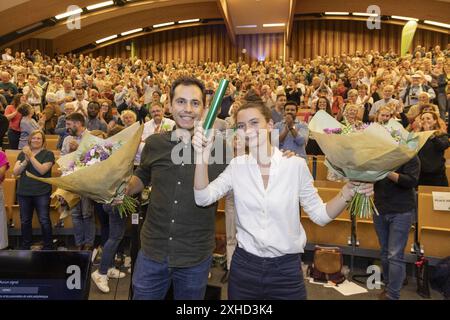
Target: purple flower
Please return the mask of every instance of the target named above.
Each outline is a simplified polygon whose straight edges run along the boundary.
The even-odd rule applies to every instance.
[[[322,130],[327,134],[340,134],[342,133],[342,129],[340,128],[326,128]]]

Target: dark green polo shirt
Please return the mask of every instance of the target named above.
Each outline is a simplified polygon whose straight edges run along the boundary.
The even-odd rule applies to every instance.
[[[51,177],[51,169],[47,171],[44,175],[41,175],[34,167],[30,161],[29,161],[24,171],[22,172],[18,181],[17,190],[17,195],[28,196],[38,196],[47,194],[51,193],[52,189],[52,185],[42,182],[38,181],[27,176],[25,171],[28,171],[34,175],[41,177],[47,178]],[[52,151],[44,149],[35,155],[36,160],[42,164],[48,162],[55,163],[55,157]],[[24,161],[25,159],[25,154],[22,152],[18,155],[17,160]]]
[[[154,134],[147,138],[142,152],[141,163],[134,173],[145,185],[151,185],[150,203],[148,207],[146,218],[141,231],[141,248],[146,256],[158,262],[168,261],[170,267],[188,267],[196,265],[207,259],[212,253],[215,247],[215,218],[217,203],[208,207],[199,207],[195,203],[193,187],[195,167],[194,160],[194,151],[191,144],[185,144],[179,141],[171,141],[172,132]],[[208,167],[210,181],[214,180],[225,168],[226,164],[222,160],[222,164],[212,164]],[[172,152],[177,154],[184,160],[174,164],[171,157]]]

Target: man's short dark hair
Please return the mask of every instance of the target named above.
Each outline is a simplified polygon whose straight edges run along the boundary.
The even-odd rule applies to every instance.
[[[290,105],[294,105],[296,108],[297,111],[298,106],[296,102],[294,101],[290,100],[286,102],[284,106],[284,109],[286,109],[286,107]]]
[[[277,94],[276,99],[276,101],[278,101],[280,97],[286,97],[286,94],[282,93],[283,94]]]
[[[87,107],[92,106],[90,105],[94,105],[96,108],[100,109],[100,105],[99,102],[95,101],[91,101],[89,102]]]
[[[84,127],[85,123],[85,119],[83,115],[77,112],[76,112],[67,116],[65,120],[68,121],[76,122],[80,122]]]
[[[202,100],[205,107],[206,103],[206,97],[205,86],[203,82],[194,77],[188,76],[183,76],[178,78],[174,81],[172,83],[170,91],[170,100],[171,104],[173,103],[174,93],[176,88],[180,85],[189,86],[194,85],[192,86],[196,86],[201,90],[202,94]]]

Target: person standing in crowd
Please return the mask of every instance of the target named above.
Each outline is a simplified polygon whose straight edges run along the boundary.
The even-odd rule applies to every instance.
[[[55,134],[55,129],[57,125],[58,120],[62,113],[59,106],[56,102],[57,98],[55,94],[49,92],[46,96],[47,105],[45,107],[42,112],[42,116],[45,122],[44,123],[44,132],[47,134]]]
[[[23,94],[26,98],[27,99],[27,103],[32,106],[36,114],[40,113],[42,110],[42,104],[41,106],[42,101],[43,89],[39,86],[38,82],[37,77],[33,75],[32,75],[28,77],[28,83],[23,89]]]
[[[380,215],[373,215],[375,229],[381,249],[381,258],[383,274],[383,281],[386,287],[378,297],[383,300],[398,300],[400,297],[400,293],[406,274],[406,262],[404,259],[404,253],[413,219],[416,213],[416,194],[415,189],[418,184],[421,167],[421,163],[418,157],[416,156],[394,172],[390,172],[386,178],[375,183],[374,188],[374,202],[379,214]],[[382,106],[379,110],[378,122],[386,121]]]
[[[101,205],[99,204],[107,215],[108,228],[109,232],[106,242],[102,245],[102,253],[99,268],[91,274],[91,278],[99,290],[105,293],[110,292],[108,281],[110,279],[119,279],[123,278],[127,275],[114,267],[114,257],[125,234],[127,218],[119,214],[118,210],[111,205]],[[108,138],[112,136],[112,132],[109,132]],[[121,131],[120,130],[116,130],[115,134]],[[133,116],[135,114],[130,111]]]
[[[45,149],[45,134],[40,130],[34,130],[29,136],[27,145],[24,146],[18,157],[13,170],[13,174],[18,179],[17,190],[16,192],[20,210],[21,230],[23,242],[21,248],[24,250],[30,250],[32,243],[32,219],[34,210],[36,210],[41,226],[44,244],[43,250],[53,250],[52,237],[52,230],[49,212],[50,212],[50,196],[52,188],[50,184],[44,183],[31,178],[26,175],[27,171],[38,177],[47,178],[51,177],[51,169],[55,161],[54,153]]]
[[[280,150],[272,145],[269,138],[272,127],[270,110],[258,102],[249,102],[240,107],[235,113],[238,138],[244,141],[249,152],[232,159],[229,165],[219,177],[209,182],[208,165],[213,136],[207,138],[201,126],[197,127],[192,143],[195,151],[197,160],[195,172],[194,189],[195,202],[200,206],[209,206],[232,190],[235,201],[237,237],[238,245],[232,258],[228,289],[228,297],[232,300],[253,299],[257,300],[274,299],[306,299],[306,292],[301,269],[301,258],[306,242],[306,235],[299,218],[299,202],[309,215],[312,221],[322,226],[330,222],[343,211],[354,194],[356,186],[363,193],[369,195],[373,193],[373,185],[351,182],[346,184],[337,196],[325,205],[313,185],[313,179],[309,171],[305,160],[299,157],[283,158]]]
[[[5,115],[9,122],[8,137],[9,145],[9,149],[17,150],[19,145],[20,135],[20,124],[22,116],[18,111],[18,107],[23,103],[25,103],[26,98],[21,94],[16,94],[13,99],[11,105],[8,105],[5,110]]]
[[[284,106],[287,100],[285,94],[277,94],[275,105],[271,112],[272,112],[272,119],[273,123],[277,123],[282,121],[283,119],[283,114]]]
[[[306,153],[305,149],[308,139],[309,131],[307,125],[298,121],[296,117],[297,111],[297,104],[293,101],[287,101],[284,107],[284,121],[275,124],[274,128],[277,130],[278,137],[280,145],[280,149],[285,150],[289,150],[293,152],[306,160]]]
[[[394,87],[391,85],[385,85],[383,89],[383,98],[374,103],[371,108],[369,113],[369,117],[370,121],[375,121],[375,116],[377,111],[381,106],[386,105],[389,103],[393,103],[397,104],[401,102],[400,101],[396,99],[393,98],[394,91]]]
[[[434,112],[425,112],[419,117],[421,118],[420,127],[416,129],[419,131],[425,131],[434,130],[434,133],[421,148],[418,155],[420,159],[421,165],[419,181],[419,185],[444,186],[448,186],[448,180],[446,175],[445,158],[444,154],[446,149],[450,146],[448,135],[445,129],[440,126],[439,115]]]
[[[428,93],[431,100],[435,99],[436,95],[433,89],[427,85],[423,84],[423,74],[417,72],[411,76],[411,83],[407,85],[407,87],[403,89],[400,93],[400,97],[406,107],[408,107],[419,103],[419,98],[420,93],[424,92]],[[442,118],[446,118],[444,113],[440,115]]]
[[[74,230],[75,244],[78,250],[91,250],[94,248],[95,230],[94,202],[90,199],[85,197],[81,197],[80,201],[71,211]],[[62,156],[76,150],[84,134],[88,131],[85,125],[85,120],[82,114],[75,112],[66,117],[66,125],[69,135],[64,139],[61,151]]]
[[[57,124],[55,128],[55,134],[59,135],[59,137],[57,145],[57,150],[61,150],[64,139],[68,136],[68,134],[66,126],[66,117],[67,117],[74,112],[75,108],[73,104],[72,103],[68,103],[65,107],[64,113],[58,118]]]
[[[170,108],[177,126],[177,131],[151,135],[146,139],[140,164],[130,181],[126,190],[129,195],[138,193],[151,183],[150,202],[141,234],[141,246],[135,266],[133,280],[134,299],[164,299],[171,283],[173,284],[174,299],[203,299],[205,292],[215,244],[214,228],[217,205],[201,208],[195,204],[193,191],[194,163],[191,140],[195,122],[202,116],[206,98],[204,83],[192,77],[179,77],[172,84],[170,95]],[[211,177],[216,178],[226,166],[217,164],[209,167]],[[179,156],[184,160],[174,162],[171,155],[174,148],[180,148]]]
[[[2,151],[0,151],[0,251],[8,247],[8,221],[5,206],[5,202],[3,190],[3,182],[5,178],[6,172],[9,168],[9,163],[6,154]]]
[[[60,107],[62,112],[64,112],[65,105],[66,103],[74,101],[76,97],[74,92],[76,91],[72,90],[72,84],[70,80],[64,80],[63,83],[63,89],[58,90],[56,93],[57,99],[57,103]]]
[[[21,114],[20,129],[20,135],[18,149],[22,150],[21,149],[28,144],[29,137],[34,130],[42,129],[43,125],[44,118],[40,119],[39,123],[34,120],[33,117],[34,113],[34,109],[30,105],[25,103],[26,104],[21,104],[17,110]]]

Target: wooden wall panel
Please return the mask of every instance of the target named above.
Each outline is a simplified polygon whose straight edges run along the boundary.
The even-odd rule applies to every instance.
[[[385,51],[392,49],[399,54],[400,48],[402,26],[384,23],[381,24],[381,30],[369,30],[366,26],[366,22],[360,21],[330,20],[311,20],[309,21],[295,21],[293,26],[291,46],[287,48],[286,57],[292,57],[297,60],[299,59],[310,58],[320,55],[335,55],[341,53],[355,53],[355,51],[375,50],[380,51]],[[450,41],[450,35],[421,29],[417,29],[413,42],[413,47],[419,44],[424,45],[428,48],[438,44],[445,48]]]
[[[52,40],[31,38],[20,42],[10,46],[11,49],[14,54],[17,51],[21,52],[25,52],[28,48],[29,49],[33,52],[33,51],[38,50],[43,54],[50,56],[53,56],[53,42]],[[2,52],[3,54],[3,49]]]
[[[224,25],[211,25],[187,28],[183,28],[150,34],[135,39],[137,55],[141,58],[152,58],[157,61],[169,62],[173,60],[192,61],[209,60],[226,62],[230,60],[237,61],[239,57],[243,57],[247,62],[263,58],[275,60],[283,56],[284,42],[283,33],[275,34],[237,35],[236,40],[236,47],[231,44]],[[351,53],[369,50],[386,51],[391,49],[398,53],[400,49],[401,26],[390,24],[382,24],[381,30],[369,30],[364,22],[360,21],[330,20],[313,20],[309,21],[294,21],[291,46],[286,48],[286,58],[292,57],[297,60],[314,57],[318,55],[336,55],[342,53]],[[447,34],[418,29],[412,45],[422,44],[428,47],[439,44],[444,48],[450,40],[450,36]],[[128,57],[131,53],[125,49],[127,42],[121,42],[94,51],[93,55]],[[241,54],[244,48],[248,51],[246,55]]]

